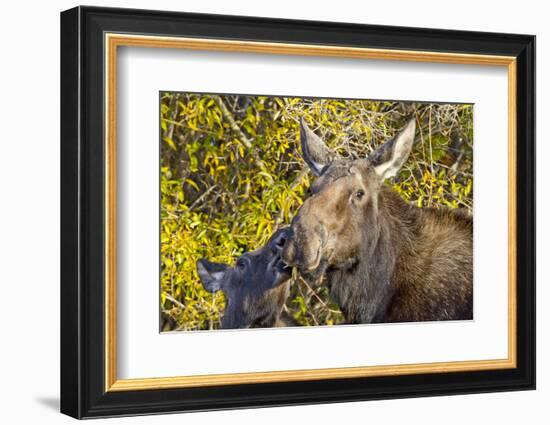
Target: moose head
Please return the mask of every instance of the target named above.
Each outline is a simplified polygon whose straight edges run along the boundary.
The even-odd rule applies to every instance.
[[[294,219],[282,256],[286,263],[297,267],[301,273],[319,277],[328,269],[351,268],[360,258],[365,256],[364,250],[373,249],[369,241],[375,241],[384,227],[379,226],[380,195],[384,180],[396,174],[405,163],[412,149],[415,132],[415,120],[410,120],[396,137],[386,142],[364,159],[343,159],[327,147],[302,119],[300,129],[301,148],[304,159],[317,178],[310,188],[311,194],[304,202]]]
[[[291,276],[291,269],[282,260],[280,255],[286,240],[288,228],[276,232],[264,246],[254,251],[245,253],[237,259],[235,266],[213,262],[203,259],[196,262],[197,270],[203,286],[208,291],[212,293],[222,291],[226,297],[226,307],[222,318],[221,329],[228,329],[258,327],[269,327],[277,325],[289,291],[288,281]]]

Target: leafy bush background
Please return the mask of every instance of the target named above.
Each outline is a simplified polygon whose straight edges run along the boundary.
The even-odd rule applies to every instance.
[[[236,257],[263,244],[277,228],[289,222],[301,204],[312,177],[301,157],[299,142],[299,118],[303,116],[312,129],[343,156],[354,157],[366,156],[374,148],[395,135],[410,116],[417,120],[417,140],[412,154],[403,170],[389,183],[407,201],[421,207],[462,207],[472,210],[473,158],[473,105],[427,104],[380,101],[294,98],[261,96],[225,96],[166,92],[161,94],[160,108],[161,142],[161,323],[162,331],[218,328],[225,301],[222,293],[210,294],[203,289],[195,269],[195,261],[202,257],[215,261],[233,264]],[[296,275],[285,309],[300,325],[328,325],[340,323],[342,316],[338,307],[331,303],[325,287],[314,287]]]

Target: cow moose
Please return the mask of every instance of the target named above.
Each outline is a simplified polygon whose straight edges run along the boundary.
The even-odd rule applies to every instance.
[[[317,178],[310,188],[311,193],[294,217],[282,254],[283,260],[289,265],[296,266],[303,275],[318,278],[324,275],[332,298],[340,307],[348,323],[371,323],[450,320],[473,319],[473,266],[472,262],[473,224],[471,216],[461,210],[421,208],[408,204],[384,181],[398,172],[406,161],[411,151],[415,136],[415,121],[409,121],[395,138],[384,143],[366,158],[354,159],[341,158],[325,144],[301,119],[300,135],[303,158]]]
[[[281,315],[286,300],[289,294],[290,278],[293,270],[283,262],[280,255],[286,239],[287,228],[276,231],[264,246],[252,252],[245,253],[238,258],[234,267],[226,264],[212,262],[205,259],[198,260],[196,264],[197,270],[203,286],[206,290],[212,293],[222,290],[226,297],[226,305],[221,324],[222,329],[283,326],[287,325]]]

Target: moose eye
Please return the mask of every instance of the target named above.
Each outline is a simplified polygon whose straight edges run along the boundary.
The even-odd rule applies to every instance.
[[[241,270],[245,270],[246,268],[246,261],[243,259],[239,259],[236,264],[239,269]]]
[[[358,190],[355,194],[355,198],[359,200],[362,199],[365,194],[366,193],[362,190]]]

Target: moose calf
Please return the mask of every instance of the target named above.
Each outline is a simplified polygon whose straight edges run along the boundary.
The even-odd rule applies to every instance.
[[[422,208],[409,205],[383,181],[395,175],[405,163],[411,151],[415,134],[415,123],[411,120],[396,137],[382,145],[367,158],[354,160],[337,157],[302,120],[300,133],[303,157],[317,178],[310,188],[312,194],[304,202],[294,219],[282,255],[285,263],[297,267],[302,274],[317,278],[324,275],[329,286],[331,297],[340,307],[349,323],[395,322],[473,319],[472,218],[459,210]]]
[[[284,305],[289,293],[289,280],[291,276],[292,269],[284,264],[280,255],[286,239],[288,228],[277,231],[264,246],[255,251],[246,253],[237,259],[235,267],[226,264],[216,263],[203,259],[196,262],[197,270],[203,286],[208,291],[213,293],[221,289],[226,297],[226,305],[221,324],[221,329],[284,326],[281,316]]]

